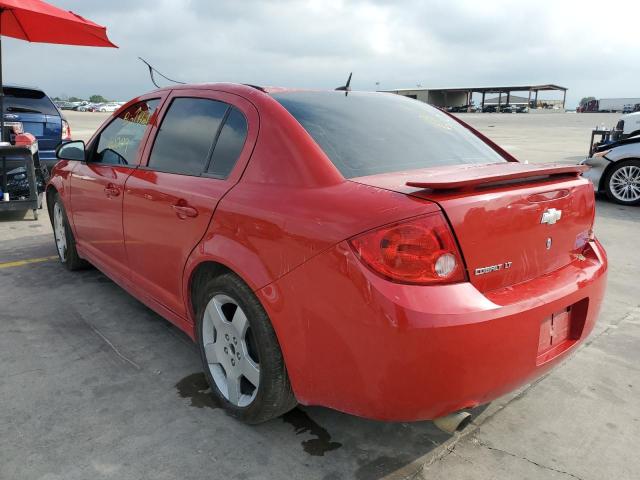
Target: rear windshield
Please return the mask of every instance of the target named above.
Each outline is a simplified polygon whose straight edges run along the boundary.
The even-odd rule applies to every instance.
[[[8,113],[38,113],[59,116],[59,112],[51,101],[43,91],[31,89],[4,87],[4,111]]]
[[[351,92],[347,95],[343,92],[285,92],[271,95],[292,114],[320,146],[345,178],[447,165],[502,162],[507,161],[467,129],[439,110],[422,102],[393,94],[366,92]]]

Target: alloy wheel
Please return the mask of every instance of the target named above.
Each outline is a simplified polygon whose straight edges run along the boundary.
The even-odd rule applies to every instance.
[[[212,378],[221,394],[232,404],[238,407],[246,407],[254,400],[257,393],[260,381],[260,368],[257,350],[249,322],[245,313],[234,299],[226,295],[218,294],[211,299],[205,309],[202,326],[202,335],[205,354]]]
[[[627,165],[617,169],[611,176],[609,182],[611,194],[617,199],[624,202],[634,202],[640,200],[640,167],[633,165]]]
[[[67,247],[66,230],[65,228],[63,211],[61,206],[59,202],[56,202],[54,206],[54,210],[53,214],[54,218],[54,234],[56,245],[61,261],[66,261]]]

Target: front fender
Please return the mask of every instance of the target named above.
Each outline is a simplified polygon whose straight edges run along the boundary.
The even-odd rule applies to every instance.
[[[635,143],[623,144],[613,148],[605,155],[606,159],[610,161],[615,162],[623,160],[640,158],[640,142]]]
[[[50,203],[51,191],[54,190],[58,193],[69,216],[70,216],[70,199],[69,182],[71,173],[74,167],[73,163],[65,160],[62,160],[57,163],[53,169],[45,190],[46,191],[47,205],[50,215],[52,206]]]

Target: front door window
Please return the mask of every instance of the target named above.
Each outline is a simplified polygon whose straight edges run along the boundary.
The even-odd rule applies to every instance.
[[[140,144],[150,119],[159,104],[159,99],[151,99],[134,104],[119,114],[101,133],[96,147],[90,158],[90,162],[115,165],[135,165]]]

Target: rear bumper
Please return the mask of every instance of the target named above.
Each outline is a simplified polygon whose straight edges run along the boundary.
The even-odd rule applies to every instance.
[[[605,290],[607,264],[605,252],[597,241],[591,243],[592,254],[557,271],[524,283],[483,294],[469,283],[434,287],[425,287],[395,284],[379,278],[362,266],[345,243],[315,257],[258,293],[274,324],[285,358],[295,394],[301,403],[322,405],[355,415],[383,420],[408,421],[437,418],[450,412],[488,402],[544,374],[584,340],[593,329]],[[546,318],[572,306],[572,329],[568,339],[541,353],[540,344]]]
[[[42,164],[47,166],[50,173],[54,166],[59,160],[56,155],[56,149],[52,149],[50,150],[39,150],[39,157]],[[66,143],[70,140],[64,140],[60,143]]]

